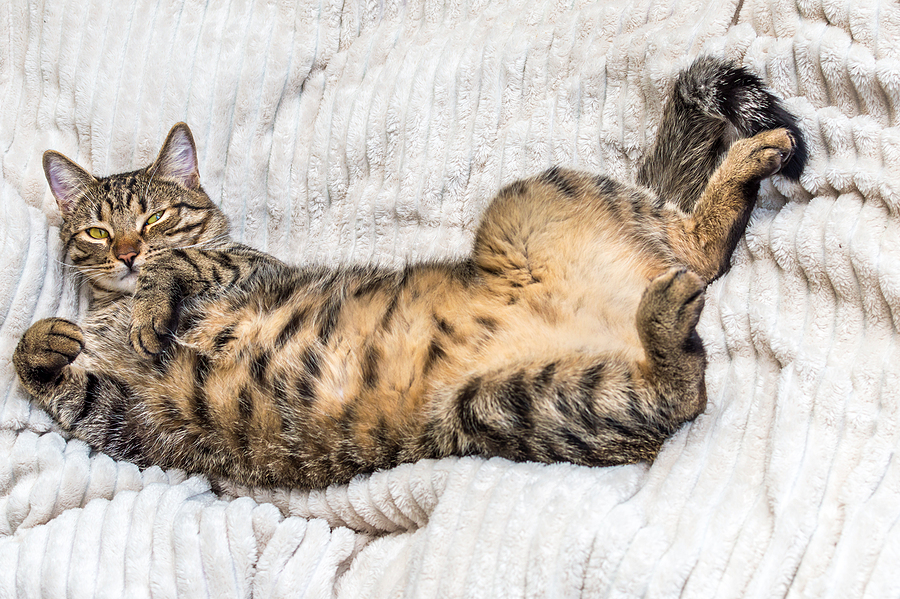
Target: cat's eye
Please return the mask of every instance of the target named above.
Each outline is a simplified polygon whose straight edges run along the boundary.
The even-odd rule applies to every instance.
[[[109,233],[104,229],[97,227],[92,227],[88,229],[87,228],[87,232],[90,237],[96,239],[104,239],[109,237]]]
[[[151,225],[157,222],[163,217],[164,211],[160,211],[151,215],[146,221],[145,225]]]

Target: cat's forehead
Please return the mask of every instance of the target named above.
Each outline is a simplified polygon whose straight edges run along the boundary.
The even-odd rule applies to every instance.
[[[64,220],[69,226],[78,228],[92,222],[105,222],[117,225],[126,225],[138,214],[152,208],[147,196],[147,177],[138,171],[99,179],[92,185],[85,189],[68,214],[63,214]]]
[[[98,179],[95,192],[100,197],[112,200],[132,197],[137,194],[147,195],[150,187],[155,185],[151,178],[144,170],[140,170],[127,173],[118,174]]]
[[[89,204],[88,209],[94,213],[95,217],[106,220],[121,214],[137,215],[166,205],[172,201],[172,193],[171,186],[161,181],[154,180],[144,171],[137,171],[129,173],[121,174],[99,179],[93,191],[85,197],[85,201]]]
[[[114,175],[99,179],[98,189],[105,193],[114,193],[121,190],[129,190],[141,183],[146,184],[148,179],[144,171],[134,171],[132,172]]]
[[[99,180],[92,192],[83,198],[83,206],[93,218],[104,221],[119,220],[122,216],[145,212],[148,208],[146,194],[146,181],[141,181],[139,177],[131,174],[124,176],[118,175]]]

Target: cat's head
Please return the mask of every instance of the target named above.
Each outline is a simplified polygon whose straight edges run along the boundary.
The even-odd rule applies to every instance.
[[[187,124],[179,123],[172,128],[156,160],[144,169],[102,178],[95,177],[58,152],[46,151],[43,157],[44,171],[64,221],[60,234],[66,252],[71,262],[95,288],[114,292],[133,293],[139,269],[150,256],[167,249],[197,246],[212,247],[228,240],[228,220],[200,187],[196,148]]]

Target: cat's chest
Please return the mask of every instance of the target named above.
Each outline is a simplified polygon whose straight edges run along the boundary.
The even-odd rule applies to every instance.
[[[90,310],[80,324],[85,337],[85,349],[79,360],[83,363],[89,362],[104,370],[115,372],[122,369],[134,370],[146,368],[146,364],[131,347],[129,340],[129,330],[131,322],[130,298],[125,297],[121,299]]]

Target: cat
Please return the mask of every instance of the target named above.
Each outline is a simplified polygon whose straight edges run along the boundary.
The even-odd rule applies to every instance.
[[[317,488],[406,462],[455,455],[501,456],[515,461],[570,462],[594,467],[653,460],[671,433],[706,410],[705,352],[696,328],[707,284],[725,272],[754,204],[761,180],[776,173],[798,180],[808,155],[797,121],[753,73],[728,61],[704,56],[677,76],[654,143],[637,168],[636,185],[556,167],[501,189],[482,216],[469,257],[455,261],[418,263],[394,270],[380,267],[295,267],[228,238],[228,221],[201,188],[195,144],[187,124],[174,125],[152,165],[133,172],[98,179],[56,151],[44,153],[44,171],[64,220],[60,233],[67,258],[88,283],[92,298],[84,323],[49,317],[34,323],[24,334],[12,357],[22,386],[65,429],[110,456],[144,466],[174,467],[248,485]]]

